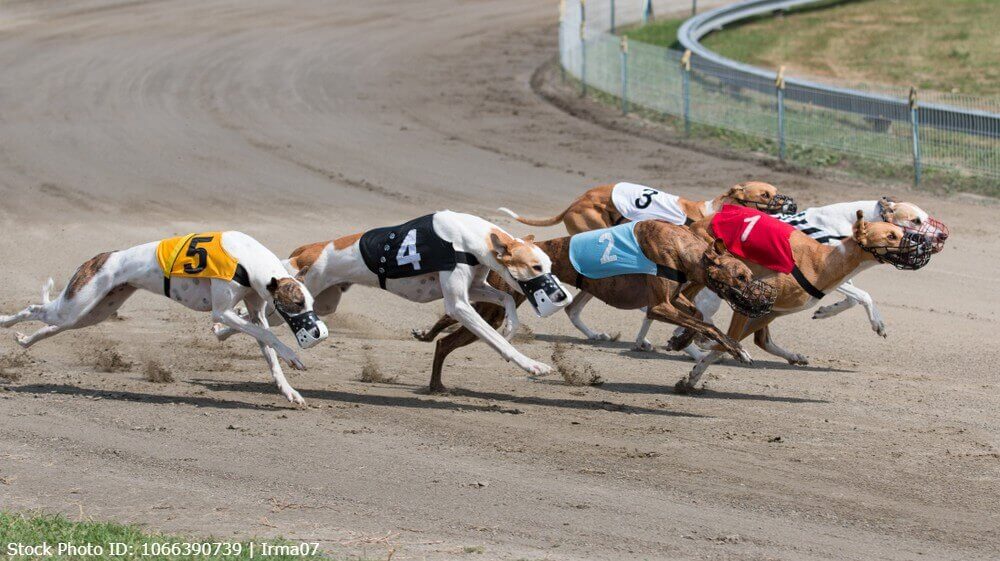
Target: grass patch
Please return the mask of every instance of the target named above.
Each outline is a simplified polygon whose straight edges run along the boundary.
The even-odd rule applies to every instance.
[[[301,548],[304,544],[282,540],[253,541],[253,554],[251,558],[251,542],[229,542],[212,538],[192,539],[146,532],[137,526],[113,523],[88,521],[74,522],[60,515],[28,515],[0,512],[0,545],[4,559],[19,560],[34,559],[88,561],[125,561],[142,559],[172,561],[216,560],[239,561],[253,559],[266,559],[270,561],[294,561],[308,558],[325,559],[321,554],[312,555],[313,549],[310,545],[306,554],[300,556],[294,548]],[[52,555],[10,555],[10,544],[37,546],[44,543],[50,545]],[[113,543],[122,544],[124,555],[114,555],[109,551]],[[81,549],[58,553],[58,544],[71,544]],[[228,543],[228,551],[217,548],[212,543]],[[81,550],[89,544],[92,549],[85,553]],[[97,553],[96,546],[103,548],[103,553]],[[266,547],[274,548],[268,553],[263,552]]]
[[[776,17],[759,17],[708,35],[702,43],[725,57],[772,69],[786,64],[789,75],[807,75],[828,77],[842,82],[889,84],[943,92],[988,95],[1000,95],[1000,49],[997,45],[997,31],[1000,27],[1000,8],[995,0],[857,0],[849,2],[829,2],[797,9]],[[674,26],[672,21],[662,22],[665,31]],[[662,39],[656,44],[669,46],[673,40]],[[656,39],[656,32],[650,31],[647,35]]]

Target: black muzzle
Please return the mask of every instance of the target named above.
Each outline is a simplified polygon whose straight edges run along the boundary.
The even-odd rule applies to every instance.
[[[902,270],[918,270],[928,263],[934,251],[934,243],[926,236],[917,232],[904,229],[904,236],[898,247],[882,246],[876,246],[872,247],[862,246],[864,250],[872,254],[879,263],[888,263]]]
[[[766,202],[761,202],[745,200],[739,200],[744,206],[748,206],[769,214],[795,214],[797,211],[797,204],[793,198],[787,195],[778,194]]]
[[[314,311],[309,311],[294,315],[288,314],[276,305],[275,307],[280,316],[285,320],[294,334],[299,345],[302,349],[307,349],[317,344],[326,338],[329,334],[328,329],[324,322],[320,319]]]
[[[749,282],[741,288],[726,285],[714,279],[706,268],[705,276],[706,280],[706,286],[726,301],[736,312],[751,318],[756,318],[770,313],[776,300],[777,292],[773,286],[766,282],[756,279]]]
[[[563,289],[556,276],[551,273],[546,273],[526,281],[517,281],[523,293],[536,312],[539,317],[547,317],[564,308],[572,302],[572,296]]]

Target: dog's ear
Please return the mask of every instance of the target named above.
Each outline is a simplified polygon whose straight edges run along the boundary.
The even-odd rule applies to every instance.
[[[525,243],[529,244],[533,244],[535,239],[535,235],[534,234],[530,234],[522,238]]]
[[[866,238],[867,232],[867,223],[864,219],[864,212],[861,210],[857,210],[856,215],[857,219],[853,227],[853,238],[860,243]]]
[[[709,245],[705,253],[709,260],[714,263],[719,264],[721,259],[727,250],[724,241],[718,238],[716,238],[713,243]]]
[[[491,248],[495,252],[498,259],[502,260],[505,258],[510,256],[510,245],[515,241],[510,236],[503,232],[495,230],[490,233]]]
[[[740,199],[745,195],[745,183],[741,183],[733,186],[727,191],[726,196],[731,198]]]
[[[278,278],[272,277],[266,287],[269,293],[273,296],[279,285]]]
[[[892,222],[894,221],[893,215],[897,204],[899,201],[894,197],[883,196],[879,201],[879,205],[881,213],[887,221]]]
[[[308,272],[310,268],[309,266],[301,267],[294,277],[298,282],[304,282],[305,277]]]

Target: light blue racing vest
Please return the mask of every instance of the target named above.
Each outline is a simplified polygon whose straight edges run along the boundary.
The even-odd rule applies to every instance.
[[[571,237],[569,255],[572,264],[578,273],[592,279],[598,279],[627,274],[642,274],[657,275],[658,266],[644,255],[633,232],[637,222],[631,222],[614,227],[581,233]]]

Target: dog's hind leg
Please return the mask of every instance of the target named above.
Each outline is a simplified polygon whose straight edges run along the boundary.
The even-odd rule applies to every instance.
[[[446,329],[454,325],[458,324],[458,321],[447,315],[442,315],[433,326],[428,329],[419,330],[415,328],[411,330],[412,336],[416,339],[423,342],[431,342],[442,332]],[[481,303],[474,306],[481,315]]]
[[[653,321],[647,314],[644,318],[641,326],[636,336],[635,341],[631,350],[639,352],[650,352],[654,351],[654,346],[648,339],[648,333],[652,325]],[[681,327],[677,329],[683,330]]]
[[[768,326],[756,331],[754,335],[756,345],[771,354],[787,360],[790,364],[797,365],[808,365],[808,359],[804,355],[790,352],[775,344],[771,338]]]
[[[433,359],[432,374],[429,386],[430,391],[436,393],[445,392],[446,388],[441,381],[442,369],[445,360],[450,353],[459,348],[471,344],[477,340],[477,336],[469,330],[463,327],[448,335],[437,342]],[[494,329],[498,328],[505,317],[505,311],[500,306],[484,304],[475,304],[476,312]]]
[[[616,340],[620,335],[611,335],[607,333],[593,331],[582,320],[581,315],[584,308],[594,296],[586,291],[580,291],[574,298],[573,302],[568,306],[564,310],[573,325],[586,336],[589,340],[602,341],[607,341]]]

